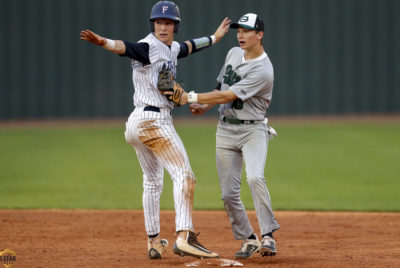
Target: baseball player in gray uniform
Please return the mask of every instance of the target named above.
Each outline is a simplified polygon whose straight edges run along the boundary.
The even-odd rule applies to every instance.
[[[100,36],[89,30],[82,31],[80,35],[82,39],[102,47],[121,56],[126,56],[130,58],[133,71],[132,76],[134,87],[134,110],[127,121],[125,135],[126,141],[134,147],[143,172],[143,205],[146,231],[148,236],[148,255],[150,259],[160,259],[168,244],[167,240],[160,238],[160,197],[163,187],[163,168],[168,171],[173,181],[173,191],[176,216],[175,220],[177,237],[173,247],[174,252],[182,257],[186,255],[201,258],[219,257],[217,253],[210,251],[200,244],[194,231],[192,220],[192,213],[195,182],[195,177],[191,168],[187,154],[183,144],[174,127],[171,112],[174,106],[166,97],[160,93],[157,87],[159,72],[164,68],[169,68],[176,77],[177,60],[208,47],[219,41],[229,29],[230,20],[226,17],[212,36],[207,36],[179,43],[174,40],[174,36],[178,32],[180,23],[180,14],[178,6],[174,3],[169,1],[159,1],[153,6],[150,16],[150,23],[151,33],[139,41],[134,43],[120,40],[111,40]]]
[[[280,228],[272,210],[270,197],[266,184],[264,176],[268,142],[271,134],[265,120],[266,111],[271,101],[274,78],[273,66],[263,48],[262,41],[264,34],[264,24],[260,17],[252,13],[248,13],[241,17],[237,23],[231,23],[230,28],[237,29],[237,37],[240,47],[234,47],[228,52],[222,69],[217,79],[218,85],[213,92],[195,94],[195,92],[183,93],[181,100],[182,105],[188,102],[193,103],[190,107],[192,114],[202,114],[217,104],[221,104],[219,109],[220,115],[216,137],[216,160],[223,202],[231,224],[234,238],[238,240],[243,240],[242,247],[234,256],[239,259],[245,259],[251,257],[255,252],[260,252],[262,256],[276,255],[277,249],[272,233]],[[248,184],[251,190],[262,238],[260,242],[250,223],[244,206],[240,198],[241,176],[243,160],[244,161]]]

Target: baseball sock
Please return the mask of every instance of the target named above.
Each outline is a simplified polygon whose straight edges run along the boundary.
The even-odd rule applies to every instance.
[[[262,238],[266,237],[264,236],[269,236],[269,237],[273,238],[272,232],[262,235]]]
[[[151,239],[156,237],[157,235],[158,237],[158,233],[154,235],[149,235],[147,236]]]
[[[255,235],[254,234],[253,232],[251,235],[251,236],[248,237],[248,239],[252,239],[253,240],[257,239]]]

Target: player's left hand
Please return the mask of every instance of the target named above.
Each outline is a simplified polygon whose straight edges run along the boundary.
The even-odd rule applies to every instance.
[[[172,72],[169,68],[163,66],[162,70],[160,71],[157,85],[159,92],[168,98],[168,99],[174,103],[174,105],[179,106],[183,105],[188,102],[183,102],[182,97],[185,92],[181,85],[175,82]]]
[[[161,94],[167,97],[167,99],[173,102],[175,106],[182,106],[188,103],[188,93],[182,89],[178,83],[176,83],[177,87],[176,86],[173,90],[167,91],[160,91]]]
[[[192,103],[189,107],[192,115],[201,115],[205,113],[208,109],[208,104],[204,104]]]
[[[102,46],[106,44],[106,38],[102,37],[95,33],[89,30],[83,30],[85,31],[81,31],[80,35],[80,39],[83,40],[84,40],[99,46]]]
[[[231,21],[227,16],[222,22],[214,34],[214,35],[216,39],[216,43],[220,41],[229,30],[229,25]]]

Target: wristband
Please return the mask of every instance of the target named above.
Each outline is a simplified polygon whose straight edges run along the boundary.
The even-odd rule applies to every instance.
[[[212,45],[216,43],[216,39],[215,35],[211,35],[210,37],[212,40]]]
[[[215,43],[215,37],[214,35],[212,36],[207,36],[200,38],[188,40],[191,42],[192,46],[192,53],[194,53],[202,50],[209,47]],[[214,40],[213,38],[214,36]]]
[[[106,42],[103,46],[105,49],[110,50],[114,49],[115,45],[115,41],[110,39],[106,39]]]
[[[194,91],[190,91],[188,94],[188,102],[193,103],[197,103],[197,101],[198,93],[197,95]]]

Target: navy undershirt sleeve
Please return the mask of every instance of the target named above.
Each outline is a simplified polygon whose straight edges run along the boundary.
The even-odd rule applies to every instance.
[[[189,55],[189,50],[188,45],[184,42],[180,43],[179,42],[180,47],[180,51],[178,55],[178,59],[183,58]]]
[[[138,43],[133,43],[125,41],[123,41],[125,45],[126,49],[125,54],[121,54],[120,56],[126,56],[133,59],[141,62],[145,65],[150,64],[149,53],[149,44],[140,42]]]

